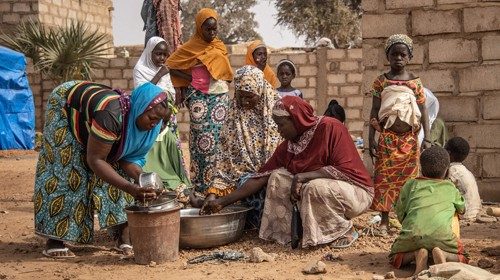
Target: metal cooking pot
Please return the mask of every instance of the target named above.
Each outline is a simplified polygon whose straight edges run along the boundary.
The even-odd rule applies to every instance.
[[[168,193],[164,193],[154,200],[144,203],[136,200],[136,204],[127,208],[130,211],[144,213],[152,213],[160,211],[164,211],[178,207],[178,203],[175,194]]]
[[[242,235],[246,219],[247,212],[252,208],[235,205],[224,208],[222,213],[207,215],[199,215],[200,209],[196,208],[182,209],[180,215],[181,215],[180,232],[180,248],[209,248],[224,245],[238,240]]]
[[[146,173],[141,173],[139,176],[139,186],[145,188],[149,187],[153,188],[157,190],[161,190],[163,187],[163,182],[161,178],[157,173],[153,172],[144,172]]]

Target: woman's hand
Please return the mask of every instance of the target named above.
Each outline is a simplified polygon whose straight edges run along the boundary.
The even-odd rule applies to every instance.
[[[213,194],[209,194],[205,199],[200,211],[200,215],[205,215],[219,212],[223,207],[218,198]]]
[[[139,185],[130,183],[132,184],[131,185],[129,193],[138,201],[146,202],[147,201],[155,200],[160,193],[156,193],[158,192],[153,188],[147,187],[149,188],[144,188],[139,186]]]
[[[175,105],[180,108],[182,108],[184,107],[184,103],[185,99],[184,92],[183,88],[180,88],[176,87],[175,90]]]
[[[300,201],[301,197],[301,193],[303,182],[304,184],[306,179],[302,172],[294,176],[292,180],[291,190],[291,194],[290,198],[292,202]]]

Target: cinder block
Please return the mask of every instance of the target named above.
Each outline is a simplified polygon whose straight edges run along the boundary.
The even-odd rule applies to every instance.
[[[474,67],[469,67],[459,70],[459,77],[460,81],[459,84],[460,92],[465,92],[483,90],[496,90],[500,89],[500,80],[498,78],[500,71],[500,64],[493,65]]]
[[[406,27],[406,23],[408,16],[407,14],[394,14],[372,15],[367,14],[363,16],[362,21],[362,28],[363,38],[385,38],[393,34],[400,33],[407,34],[408,32]]]
[[[497,92],[496,95],[486,96],[482,98],[483,104],[483,119],[488,120],[500,119],[500,108],[499,110],[500,102],[500,92]]]
[[[424,71],[415,71],[416,75],[420,76],[421,79],[424,86],[430,89],[431,91],[436,92],[440,91],[447,92],[452,92],[455,90],[455,86],[454,79],[450,70],[428,69]]]
[[[352,132],[362,132],[364,127],[364,121],[347,121],[347,126],[349,131]]]
[[[469,0],[437,0],[438,5],[443,4],[450,4],[461,3],[465,3],[476,2],[476,0],[471,0],[473,1]]]
[[[363,74],[359,73],[351,73],[347,74],[347,82],[350,83],[361,83],[363,79]]]
[[[298,64],[307,64],[308,62],[308,54],[302,53],[297,53],[299,54],[295,54],[291,55],[289,59],[297,65]]]
[[[450,62],[472,62],[478,60],[478,49],[477,42],[473,40],[457,39],[437,39],[429,42],[429,63]]]
[[[348,95],[360,95],[359,86],[342,86],[340,89],[340,93],[345,96]]]
[[[13,6],[13,12],[17,12],[15,13],[22,12],[30,12],[30,7],[29,3],[14,3]]]
[[[127,59],[125,58],[112,58],[114,59],[110,59],[110,67],[115,68],[121,68],[126,67],[127,63]]]
[[[105,78],[104,71],[104,69],[93,69],[92,73],[94,74],[91,76],[95,79],[101,79]]]
[[[368,44],[363,44],[363,63],[364,67],[376,67],[378,64],[378,60],[381,55],[384,52],[379,48],[373,47],[372,45]]]
[[[128,63],[127,65],[133,69],[137,63],[139,59],[139,57],[132,57],[128,58]]]
[[[338,59],[342,59],[345,58],[346,54],[345,50],[343,49],[329,49],[327,52],[327,56],[328,60]]]
[[[336,86],[330,85],[329,87],[328,85],[327,94],[329,96],[337,96],[339,95],[338,91],[338,87]]]
[[[365,95],[363,98],[363,103],[362,116],[363,120],[368,121],[370,118],[371,111],[373,99],[373,98],[374,97]]]
[[[353,119],[360,119],[361,117],[361,110],[357,109],[352,109],[348,108],[350,109],[345,109],[346,119],[350,120]]]
[[[122,74],[122,70],[120,69],[105,69],[105,76],[106,78],[115,79],[121,79],[123,77]]]
[[[460,12],[459,10],[441,11],[432,11],[416,10],[412,12],[412,35],[424,35],[444,33],[453,33],[461,31],[460,20],[459,21]]]
[[[108,79],[97,79],[93,82],[97,82],[96,83],[108,86],[111,86],[111,81]]]
[[[363,105],[363,97],[347,97],[347,106],[350,107],[362,107]]]
[[[466,8],[463,10],[464,22],[464,28],[465,32],[476,32],[485,31],[500,30],[500,6],[493,6],[491,7],[486,7]]]
[[[244,65],[245,65],[245,56],[243,55],[237,55],[233,54],[229,56],[230,64],[239,68],[240,67]],[[271,55],[272,58],[275,55]]]
[[[500,59],[500,35],[493,35],[489,36],[486,36],[482,38],[482,56],[483,60],[496,60]]]
[[[483,157],[482,168],[483,166],[483,171],[482,175],[487,178],[500,177],[500,154],[496,153],[492,153],[494,154],[485,154]]]
[[[292,84],[294,87],[303,88],[307,86],[307,78],[303,77],[299,77],[295,78],[292,82]]]
[[[18,14],[3,14],[2,18],[2,22],[5,23],[13,23],[18,24],[20,20],[20,15]]]
[[[311,55],[310,53],[308,57],[309,59],[309,63],[315,65],[317,60],[316,55],[316,53],[311,53]]]
[[[473,173],[476,178],[481,177],[481,169],[480,164],[481,158],[478,153],[470,152],[469,154],[463,163],[466,168],[471,172]]]
[[[130,89],[129,87],[128,80],[124,79],[114,79],[112,80],[111,81],[111,87],[115,88],[119,88],[124,90],[128,90]]]
[[[348,58],[355,59],[362,59],[363,57],[363,49],[357,48],[359,49],[349,49],[347,50]]]
[[[277,54],[273,54],[268,57],[268,63],[272,65],[276,65],[279,61],[283,59],[287,59],[287,55]],[[241,64],[242,67],[244,64],[244,55],[243,58],[243,64]]]
[[[414,0],[410,1],[406,0],[386,0],[386,8],[389,9],[403,9],[419,7],[431,6],[434,4],[434,0]]]
[[[359,63],[356,61],[342,61],[344,62],[340,62],[340,70],[343,71],[358,71],[359,67]]]
[[[301,89],[302,93],[303,93],[303,97],[309,99],[316,99],[317,95],[316,97],[316,90],[312,88],[307,88],[305,89]]]
[[[311,87],[315,88],[316,86],[316,77],[311,77],[309,78],[308,79],[308,86]]]
[[[8,12],[12,11],[11,10],[11,3],[5,2],[4,3],[0,3],[0,11],[2,14]]]
[[[344,74],[328,74],[327,76],[327,80],[329,84],[342,84],[346,82],[346,75]]]
[[[133,79],[133,69],[129,69],[125,68],[127,69],[123,69],[123,78],[128,79]]]
[[[362,0],[362,8],[364,12],[374,12],[378,11],[379,7],[379,0]]]
[[[494,179],[490,180],[477,180],[479,192],[481,199],[485,202],[500,202],[500,179]]]
[[[500,148],[500,141],[497,140],[500,139],[500,124],[476,124],[472,125],[468,124],[456,124],[454,130],[454,135],[459,136],[464,138],[468,141],[471,148]]]
[[[440,106],[439,115],[444,119],[450,121],[477,121],[479,117],[479,105],[478,98],[474,97],[461,97],[457,96],[449,97],[440,96],[439,99]],[[460,108],[459,110],[456,108]]]
[[[301,76],[316,76],[317,74],[317,66],[300,66],[298,70],[299,70],[299,73],[297,73]]]

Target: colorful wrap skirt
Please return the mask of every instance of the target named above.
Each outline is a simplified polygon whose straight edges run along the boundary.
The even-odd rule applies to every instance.
[[[107,228],[127,222],[127,218],[124,208],[133,203],[133,197],[117,188],[108,184],[96,176],[86,164],[85,148],[74,137],[69,126],[65,105],[67,98],[67,90],[78,82],[72,81],[63,84],[54,89],[48,99],[43,132],[43,143],[38,160],[36,170],[34,193],[34,218],[36,234],[57,240],[81,243],[89,243],[93,241],[94,217],[94,212],[96,212],[101,230]],[[113,166],[121,175],[125,175],[116,162]]]
[[[221,129],[226,120],[229,102],[228,93],[216,94],[206,94],[189,86],[188,93],[187,103],[190,115],[190,145],[191,167],[191,182],[196,191],[204,193],[210,184],[214,173],[213,169],[213,165],[217,151],[217,146]]]
[[[384,130],[380,135],[378,143],[377,152],[378,157],[375,164],[374,179],[374,191],[375,195],[373,200],[372,209],[377,211],[388,212],[392,209],[399,196],[400,190],[407,180],[411,178],[415,178],[418,174],[418,169],[419,151],[417,133],[410,132],[399,134],[393,132],[389,130]]]

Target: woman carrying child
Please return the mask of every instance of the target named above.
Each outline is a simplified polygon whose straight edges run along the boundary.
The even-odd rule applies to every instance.
[[[182,191],[191,184],[186,173],[179,140],[177,128],[177,123],[175,115],[177,110],[174,106],[171,109],[173,113],[168,123],[165,123],[166,126],[158,136],[152,148],[147,155],[144,170],[158,173],[162,179],[166,188],[177,191],[180,199],[183,196]],[[143,52],[134,68],[133,74],[134,80],[134,87],[136,88],[147,82],[155,84],[164,90],[168,95],[173,104],[175,100],[175,91],[170,78],[169,70],[164,64],[166,60],[168,50],[166,41],[160,37],[154,36],[149,39]]]
[[[181,104],[186,100],[190,115],[190,146],[192,181],[196,191],[202,192],[206,190],[213,175],[212,165],[218,150],[216,145],[219,141],[220,130],[225,122],[228,105],[228,84],[233,78],[233,72],[228,59],[226,47],[222,41],[216,37],[218,26],[218,16],[215,10],[203,7],[196,16],[196,31],[189,41],[179,47],[167,60],[167,65],[170,69],[173,85],[182,90],[176,90],[178,97],[176,103]],[[186,97],[182,94],[187,92]]]
[[[292,80],[295,78],[297,70],[296,67],[292,61],[287,59],[283,59],[277,64],[277,68],[278,78],[281,84],[282,85],[276,89],[281,97],[288,96],[295,96],[303,98],[302,92],[298,89],[294,88],[291,84]]]
[[[264,72],[264,76],[266,80],[275,89],[278,85],[278,80],[275,74],[269,65],[267,64],[268,54],[266,45],[260,40],[255,40],[247,47],[247,51],[245,59],[245,64],[254,66]]]
[[[425,105],[425,96],[421,80],[412,73],[407,71],[405,67],[412,57],[413,43],[409,37],[403,34],[397,34],[389,37],[385,46],[386,56],[390,63],[390,71],[381,75],[374,81],[371,93],[373,97],[370,121],[371,125],[369,129],[369,151],[371,156],[376,158],[374,177],[375,193],[372,208],[383,213],[379,234],[383,236],[387,234],[387,229],[389,221],[389,212],[399,195],[400,189],[408,179],[416,177],[418,173],[418,159],[419,155],[418,134],[419,129],[424,128],[424,135],[423,148],[430,147],[428,117]],[[380,130],[378,145],[375,141],[375,130]]]
[[[462,243],[452,227],[455,214],[463,214],[465,210],[465,200],[452,182],[446,179],[446,175],[450,162],[450,158],[446,150],[436,145],[423,151],[420,160],[422,171],[422,177],[408,180],[401,190],[395,209],[398,219],[402,225],[401,232],[392,245],[390,256],[391,262],[396,269],[415,260],[416,267],[415,275],[426,269],[429,252],[431,253],[434,264],[438,264],[446,262],[468,262]]]

